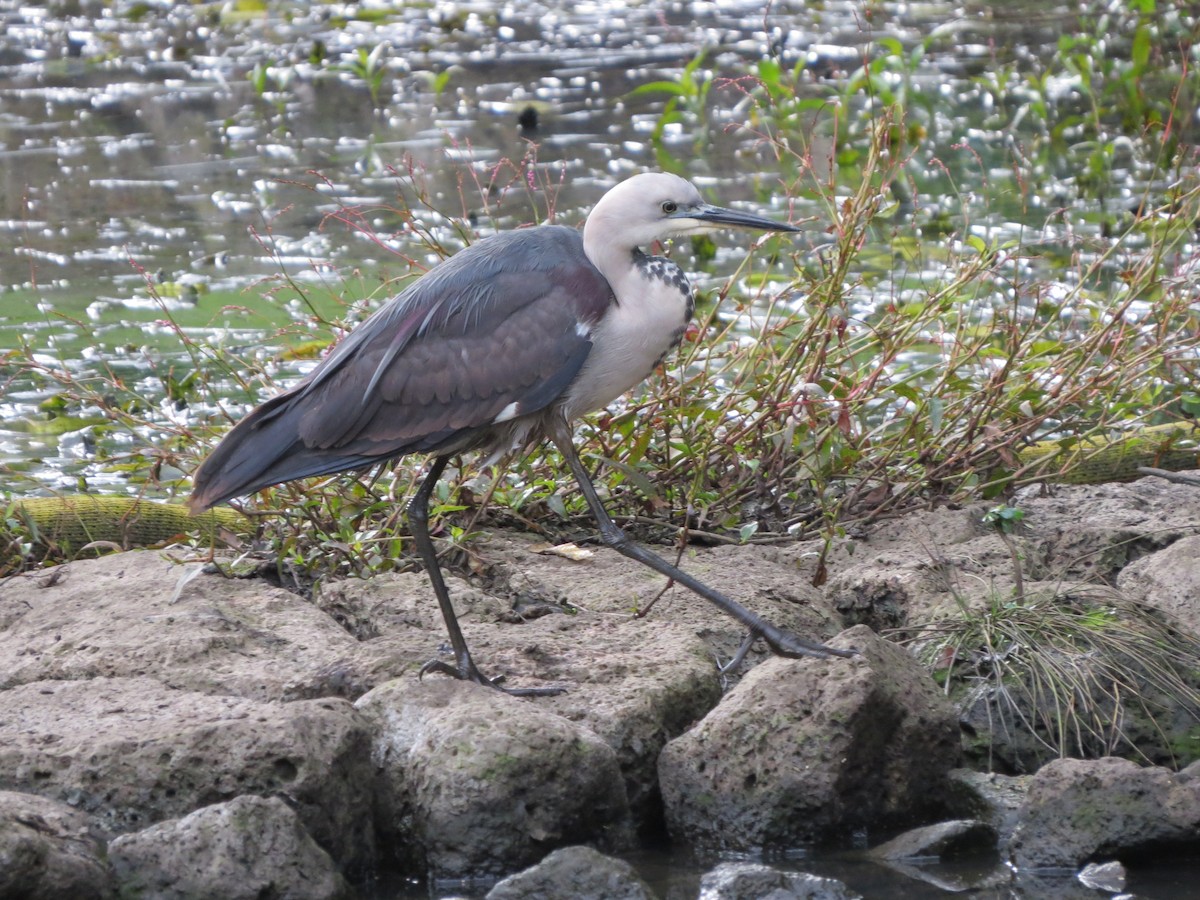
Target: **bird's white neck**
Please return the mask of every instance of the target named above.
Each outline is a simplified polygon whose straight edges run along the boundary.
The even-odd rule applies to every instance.
[[[636,282],[630,280],[637,277],[636,268],[630,264],[638,248],[627,240],[599,239],[598,234],[612,235],[621,234],[620,223],[594,211],[583,228],[583,244],[585,254],[608,282],[618,300],[630,294],[630,290]]]
[[[585,229],[585,252],[610,285],[616,300],[596,326],[591,336],[594,346],[581,372],[564,400],[563,411],[570,418],[604,406],[647,377],[681,338],[692,313],[691,291],[683,272],[670,260],[646,256],[627,243],[619,241],[590,248]]]

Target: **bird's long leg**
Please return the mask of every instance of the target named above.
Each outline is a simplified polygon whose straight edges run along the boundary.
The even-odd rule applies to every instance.
[[[783,656],[848,657],[856,655],[854,651],[834,648],[796,635],[771,624],[737,602],[701,582],[632,540],[614,523],[601,502],[589,475],[574,447],[571,429],[563,418],[554,418],[548,425],[549,436],[567,461],[606,543],[620,553],[645,565],[685,586],[746,626],[750,633],[732,663],[723,668],[725,672],[742,661],[754,640],[761,636],[773,652]]]
[[[419,672],[421,676],[429,672],[437,672],[497,689],[515,696],[544,696],[562,693],[562,688],[507,688],[499,684],[500,679],[489,679],[477,668],[472,658],[452,605],[428,529],[428,506],[431,495],[447,464],[448,458],[440,455],[434,459],[427,474],[409,504],[407,512],[412,536],[431,583],[441,611],[455,657],[455,665],[436,659],[424,664]]]

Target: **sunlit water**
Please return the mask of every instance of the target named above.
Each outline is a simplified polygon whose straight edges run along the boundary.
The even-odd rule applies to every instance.
[[[824,96],[870,58],[880,36],[899,41],[913,60],[907,71],[887,75],[893,86],[940,99],[936,107],[913,109],[927,133],[907,172],[915,194],[897,197],[897,233],[968,211],[972,196],[986,191],[990,203],[968,226],[988,239],[1054,242],[1098,231],[1104,213],[1130,204],[1145,175],[1133,157],[1113,163],[1128,185],[1066,223],[1053,210],[1078,192],[1071,160],[1047,163],[1049,191],[1028,192],[1020,183],[1021,91],[988,90],[990,71],[1043,58],[1058,39],[1069,7],[1038,3],[976,5],[827,2],[608,3],[272,4],[266,14],[236,13],[235,6],[78,1],[42,7],[1,0],[0,10],[0,354],[14,349],[86,383],[117,378],[143,397],[149,423],[203,416],[208,410],[173,400],[168,386],[197,367],[180,337],[229,347],[283,379],[312,363],[275,361],[277,350],[314,333],[330,335],[319,319],[353,318],[388,294],[382,285],[437,261],[397,210],[411,203],[416,222],[449,252],[491,230],[547,218],[577,225],[603,190],[624,176],[659,166],[664,152],[722,204],[746,204],[811,225],[795,246],[807,254],[826,243],[827,210],[814,194],[780,206],[778,159],[749,114],[754,85],[743,76],[762,58],[807,65],[813,97]],[[5,488],[18,495],[57,490],[137,490],[127,475],[95,462],[90,422],[101,410],[75,407],[59,385],[0,362],[0,466]],[[633,92],[647,82],[676,79],[703,48],[712,83],[703,120],[690,113],[660,129],[666,95]],[[933,897],[943,892],[852,859],[820,857],[791,863],[846,879],[869,896]],[[879,297],[903,297],[940,273],[913,268],[879,236],[883,250],[863,257],[875,269],[856,300],[865,315]],[[673,251],[704,287],[719,283],[746,258],[742,238],[721,238],[712,263],[690,260],[686,246]],[[668,897],[693,896],[701,866],[651,855],[640,860]],[[40,405],[58,398],[78,426],[50,426]],[[105,434],[107,457],[136,449],[137,435]],[[791,262],[785,254],[754,269],[786,283]],[[1139,896],[1184,897],[1185,887],[1157,882]],[[1072,85],[1046,85],[1044,97],[1072,103]],[[387,896],[426,896],[425,887],[389,886]],[[1069,884],[1042,896],[1087,896]],[[1142,878],[1174,878],[1162,867]]]
[[[45,8],[0,1],[0,351],[21,348],[41,364],[79,379],[116,376],[133,388],[149,420],[202,420],[212,408],[178,402],[177,384],[199,365],[181,347],[184,339],[230,348],[283,379],[302,368],[272,361],[279,346],[332,332],[318,320],[356,318],[345,304],[381,302],[392,289],[381,284],[434,263],[439,255],[416,239],[398,209],[412,205],[416,223],[447,253],[496,228],[547,219],[577,225],[604,189],[628,174],[660,165],[662,153],[723,204],[747,203],[811,228],[788,244],[805,257],[828,243],[829,208],[815,192],[800,191],[781,209],[781,166],[749,74],[761,59],[807,66],[800,90],[829,100],[888,39],[906,48],[902,69],[880,72],[880,89],[911,97],[909,116],[925,133],[895,198],[895,234],[903,236],[946,217],[993,242],[1077,240],[1098,224],[1055,218],[1055,206],[1078,193],[1072,159],[1025,160],[1052,189],[1031,190],[1020,177],[1022,94],[1019,83],[1002,93],[997,73],[1046,56],[1067,9],[1018,4],[960,10],[947,4],[761,3],[589,4],[285,4],[243,14],[234,6],[80,2]],[[80,405],[61,383],[20,374],[0,384],[0,464],[16,494],[75,489],[141,490],[138,481],[92,460],[96,440],[108,458],[133,450],[137,437],[85,431],[102,410]],[[944,260],[907,261],[883,232],[860,259],[871,275],[850,295],[855,315],[924,290],[940,276]],[[634,92],[649,81],[679,81],[684,66],[704,51],[698,84],[712,80],[701,113],[682,99],[680,121],[662,123],[666,94]],[[693,261],[683,245],[673,250],[702,288],[718,284],[746,258],[745,238],[722,235],[712,263]],[[829,106],[799,126],[818,158],[832,128],[855,127],[855,109],[875,101],[854,95],[838,126]],[[789,281],[790,258],[754,260],[755,283]],[[1067,84],[1036,95],[1078,105]],[[1091,204],[1095,215],[1133,201],[1119,196]],[[64,405],[52,427],[37,406],[47,401]],[[1013,261],[1013,277],[1029,277],[1029,263]],[[1129,191],[1140,184],[1135,166],[1127,171]],[[974,212],[971,200],[983,191],[989,202]],[[230,383],[230,400],[252,400]]]

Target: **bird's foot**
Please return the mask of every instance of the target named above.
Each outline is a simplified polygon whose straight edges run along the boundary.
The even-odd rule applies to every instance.
[[[822,659],[831,657],[850,658],[858,655],[858,650],[834,648],[818,642],[810,640],[763,622],[761,628],[751,628],[730,661],[717,669],[721,675],[727,675],[737,670],[744,661],[748,653],[758,639],[762,638],[774,654],[791,658],[808,656]]]
[[[475,665],[469,656],[464,660],[460,660],[456,666],[442,660],[436,659],[426,662],[418,672],[418,679],[423,678],[427,673],[434,672],[450,676],[459,680],[468,681],[498,690],[511,696],[523,697],[532,696],[552,696],[565,693],[565,688],[550,687],[540,688],[510,688],[503,686],[504,675],[493,678],[486,677]]]
[[[746,656],[760,635],[752,629],[747,635],[730,661],[723,665],[718,665],[718,673],[722,676],[728,675],[734,673],[741,665],[744,661]],[[722,681],[723,686],[726,683]]]

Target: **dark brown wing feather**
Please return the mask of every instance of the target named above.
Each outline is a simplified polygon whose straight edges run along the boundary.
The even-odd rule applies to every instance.
[[[286,480],[361,467],[408,453],[459,449],[485,442],[497,416],[516,403],[518,415],[536,414],[564,394],[592,347],[587,333],[612,303],[609,285],[585,257],[579,232],[563,227],[543,227],[505,233],[483,240],[434,268],[358,327],[302,382],[253,410],[225,438],[196,472],[191,504],[198,509]]]

